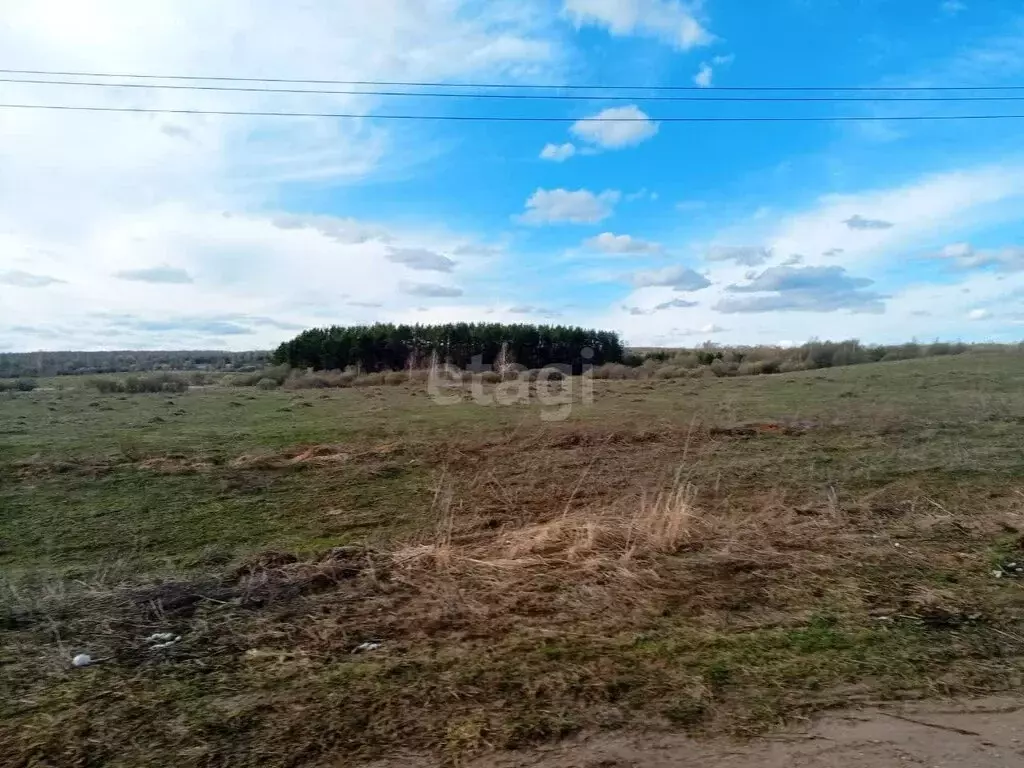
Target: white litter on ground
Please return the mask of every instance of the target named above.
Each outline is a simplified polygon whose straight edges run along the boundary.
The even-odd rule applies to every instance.
[[[150,643],[150,649],[155,650],[163,649],[173,645],[179,641],[181,637],[172,633],[155,633],[149,637],[145,638],[145,642]]]
[[[93,662],[92,657],[88,654],[79,654],[74,656],[71,662],[73,667],[78,668],[90,666]]]
[[[377,650],[382,647],[383,643],[379,641],[371,641],[369,642],[365,642],[353,649],[352,653],[357,653]]]

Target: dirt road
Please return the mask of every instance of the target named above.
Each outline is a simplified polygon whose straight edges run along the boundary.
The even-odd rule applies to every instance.
[[[550,747],[500,755],[490,755],[467,764],[467,768],[882,768],[890,766],[926,766],[930,768],[1024,768],[1024,699],[987,699],[968,702],[933,702],[836,713],[820,719],[804,728],[745,743],[694,740],[680,735],[652,734],[601,734],[572,739]],[[432,762],[403,759],[401,766],[429,766]],[[392,768],[400,763],[384,763],[379,768]]]

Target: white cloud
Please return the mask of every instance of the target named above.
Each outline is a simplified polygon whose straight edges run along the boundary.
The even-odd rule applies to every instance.
[[[583,242],[584,247],[607,254],[658,254],[663,252],[663,247],[658,243],[648,241],[628,235],[617,235],[610,232],[604,232]]]
[[[429,224],[392,231],[373,222],[281,210],[279,200],[302,184],[300,199],[314,199],[327,183],[336,188],[374,174],[402,172],[438,152],[437,131],[427,126],[380,125],[369,121],[52,112],[6,111],[0,125],[0,275],[8,275],[0,302],[0,327],[28,326],[55,334],[47,343],[63,347],[208,346],[218,340],[246,347],[278,343],[281,329],[261,324],[250,337],[228,333],[230,326],[181,323],[174,330],[156,319],[179,316],[183,306],[209,306],[237,315],[281,317],[283,322],[361,321],[374,318],[371,307],[352,307],[339,300],[343,292],[392,310],[408,305],[397,283],[409,265],[389,262],[383,238],[390,237],[395,248],[443,251],[476,239],[467,233],[442,233]],[[297,5],[222,0],[215,4],[174,0],[90,0],[40,0],[29,3],[3,3],[0,48],[11,62],[50,69],[281,76],[284,61],[290,74],[353,79],[546,78],[559,68],[561,54],[547,18],[502,0],[481,6],[468,0],[423,3],[418,0],[313,0]],[[381,104],[372,97],[154,91],[13,85],[4,91],[8,100],[125,107],[348,112],[371,115]],[[13,285],[18,270],[55,281],[32,292]],[[0,334],[0,344],[34,347],[43,337],[6,332]],[[138,320],[119,325],[89,314],[100,310]],[[474,266],[460,262],[460,284]]]
[[[726,67],[730,65],[735,61],[735,54],[728,54],[726,55],[718,55],[712,58],[710,63],[706,62],[702,62],[696,75],[694,76],[693,81],[698,87],[705,88],[709,88],[713,85],[714,71],[714,67]]]
[[[661,269],[637,271],[631,275],[631,281],[636,288],[655,287],[670,287],[677,291],[683,292],[696,291],[710,286],[711,282],[704,276],[682,265],[676,265]]]
[[[984,320],[990,318],[991,314],[989,311],[983,308],[976,308],[978,309],[973,309],[968,312],[967,316],[969,320],[976,321]]]
[[[713,82],[713,69],[708,63],[702,63],[696,75],[694,76],[693,81],[696,85],[702,88],[708,88],[712,86]]]
[[[960,0],[944,0],[940,4],[940,10],[947,15],[954,16],[967,9],[967,5]]]
[[[711,43],[715,39],[695,17],[690,6],[678,0],[564,0],[564,12],[577,26],[594,25],[605,27],[612,35],[622,36],[633,35],[652,37],[682,50],[686,50]]]
[[[638,144],[654,136],[658,131],[658,124],[650,119],[648,115],[634,105],[605,109],[588,119],[575,122],[570,130],[578,139],[603,149],[619,149]],[[608,122],[596,122],[602,120]]]
[[[1024,294],[1024,248],[1013,246],[974,249],[968,242],[972,234],[1017,221],[1024,199],[1024,163],[1011,155],[1000,164],[969,167],[908,179],[889,187],[822,197],[804,209],[776,211],[758,222],[741,214],[731,227],[719,229],[708,241],[669,244],[706,254],[715,242],[755,242],[773,254],[771,260],[753,270],[732,260],[706,262],[709,286],[700,293],[700,306],[678,309],[690,329],[712,324],[729,327],[718,336],[725,343],[774,343],[781,338],[801,343],[813,335],[823,338],[858,338],[874,342],[899,342],[915,336],[920,338],[1013,340],[1021,335],[1013,317],[1020,317],[1020,299]],[[608,312],[587,322],[618,328],[629,344],[689,344],[677,329],[665,330],[664,315],[633,315],[619,311],[622,305],[647,309],[674,297],[666,279],[637,280],[634,291],[620,298]],[[929,283],[927,274],[918,274],[913,284],[900,286],[909,276],[892,272],[891,264],[904,262],[929,249],[939,263],[947,262],[952,269],[937,283]],[[859,215],[863,219],[893,223],[887,228],[852,229],[844,222]],[[984,322],[966,323],[968,313],[982,307],[990,314]],[[803,264],[782,265],[786,256],[803,255]]]
[[[115,273],[114,277],[123,280],[163,284],[188,284],[194,282],[192,277],[186,270],[166,265],[152,267],[121,270]]]
[[[538,156],[542,159],[549,160],[555,162],[563,162],[576,154],[576,146],[570,142],[559,144],[547,143]]]
[[[595,223],[611,216],[615,205],[620,199],[620,191],[608,190],[597,194],[585,189],[571,191],[559,188],[551,190],[537,189],[526,202],[526,211],[517,218],[520,222],[528,224],[543,224],[566,223],[580,224]]]
[[[930,175],[893,187],[846,195],[826,195],[808,210],[779,216],[771,229],[761,232],[761,240],[776,253],[803,253],[809,264],[842,261],[861,264],[886,257],[905,247],[940,246],[935,240],[960,230],[968,222],[975,227],[1013,217],[1013,212],[1004,204],[1024,197],[1024,165],[1015,158],[997,166],[983,166]],[[862,226],[863,220],[892,226]]]
[[[758,246],[712,246],[705,254],[706,260],[716,262],[732,262],[738,265],[747,266],[758,266],[769,260],[772,255],[772,250]]]
[[[424,297],[428,297],[451,298],[463,295],[462,289],[451,286],[432,283],[406,282],[400,282],[400,289],[403,293],[411,296]]]
[[[1024,246],[1012,246],[1003,248],[976,250],[967,242],[948,244],[937,253],[937,257],[948,260],[960,269],[974,269],[990,267],[998,271],[1007,272],[1024,271]]]
[[[848,276],[844,268],[836,266],[802,267],[781,266],[770,268],[755,276],[746,284],[733,284],[726,287],[727,294],[713,308],[722,313],[753,313],[795,311],[833,312],[844,308],[854,312],[884,312],[884,295],[866,289],[874,283],[873,279]],[[754,296],[735,296],[735,294],[761,294]]]
[[[63,282],[62,280],[45,275],[40,275],[27,272],[20,270],[11,270],[0,274],[0,284],[24,288],[40,288]]]
[[[443,255],[424,248],[389,248],[385,256],[386,260],[393,263],[401,264],[413,270],[447,272],[452,272],[456,265],[455,261]]]

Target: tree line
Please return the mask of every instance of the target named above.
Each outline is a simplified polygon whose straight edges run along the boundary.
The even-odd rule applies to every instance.
[[[315,370],[340,370],[353,367],[366,372],[392,371],[428,366],[433,357],[461,368],[469,368],[477,363],[487,366],[504,363],[535,369],[550,365],[569,365],[578,374],[584,366],[620,362],[625,354],[618,333],[567,326],[488,323],[455,323],[439,325],[399,325],[378,323],[373,325],[307,329],[291,340],[281,344],[273,354],[273,362],[297,368],[311,368]]]
[[[169,351],[65,351],[18,353],[0,353],[0,378],[35,377],[100,374],[124,372],[179,371],[234,371],[255,370],[267,364],[269,353],[265,351],[234,352],[193,350]]]

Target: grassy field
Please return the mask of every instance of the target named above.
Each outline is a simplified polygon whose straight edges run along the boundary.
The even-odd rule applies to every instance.
[[[536,406],[436,405],[421,384],[293,392],[224,387],[195,388],[183,394],[101,395],[69,376],[0,400],[0,765],[222,766],[349,765],[404,749],[426,751],[451,764],[480,751],[522,747],[586,728],[665,727],[710,734],[753,734],[819,709],[878,699],[1011,691],[1024,683],[1024,591],[1015,564],[1024,554],[1024,355],[973,354],[767,376],[649,381],[597,381],[592,404],[576,403],[567,421],[542,422]],[[181,637],[165,649],[146,639],[159,631]],[[70,658],[86,652],[102,662],[73,670]]]

